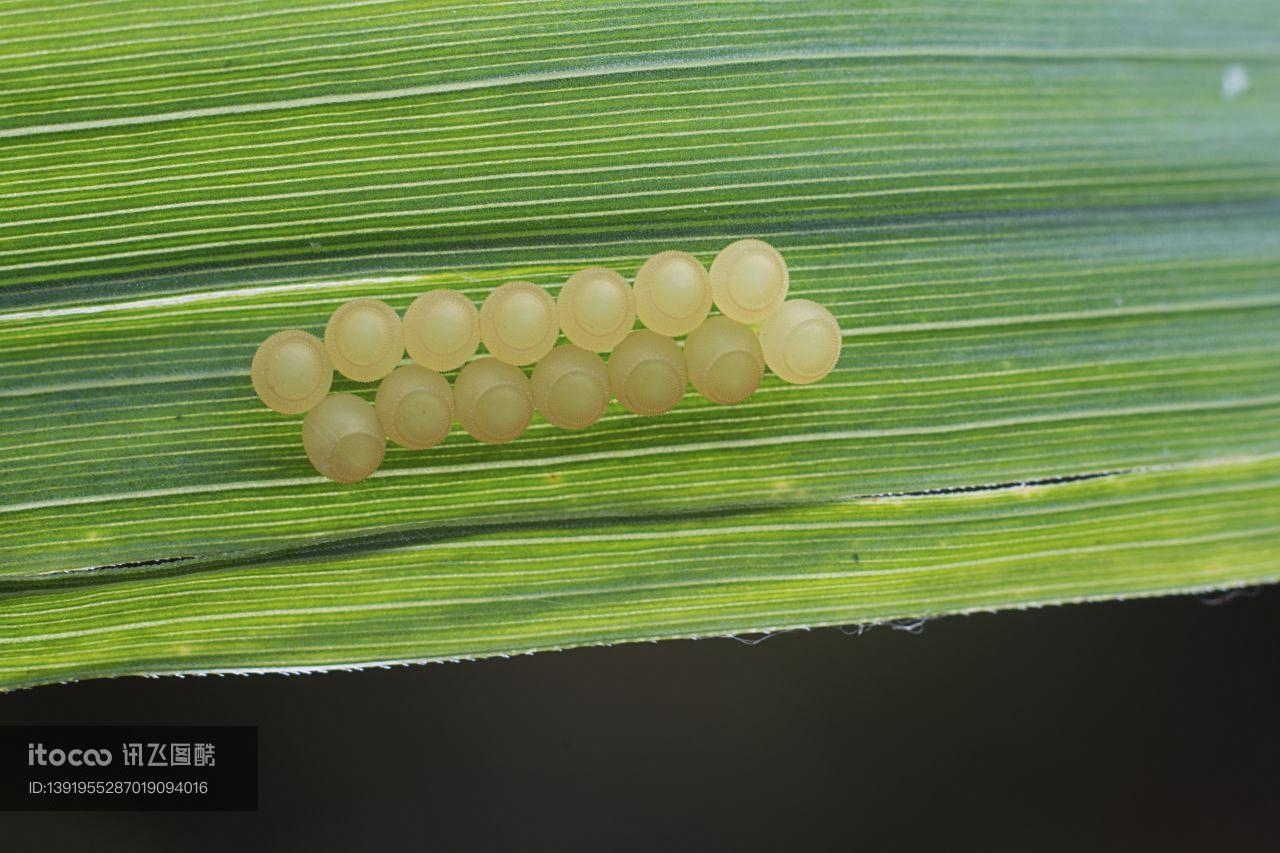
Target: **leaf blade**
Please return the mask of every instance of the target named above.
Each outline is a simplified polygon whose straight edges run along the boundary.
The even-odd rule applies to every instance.
[[[1,93],[0,254],[0,451],[10,460],[0,505],[0,685],[136,671],[340,665],[361,660],[346,634],[365,632],[383,660],[485,654],[556,645],[845,622],[1275,580],[1277,533],[1269,508],[1280,406],[1277,269],[1280,258],[1280,38],[1263,5],[1085,3],[1062,15],[1028,4],[898,5],[881,11],[810,2],[756,5],[726,16],[716,4],[555,4],[565,32],[546,40],[547,4],[493,4],[466,20],[430,16],[431,3],[371,4],[375,22],[307,4],[262,3],[194,25],[174,10],[18,23],[0,72],[24,83]],[[667,418],[643,421],[613,408],[599,427],[575,436],[538,424],[517,444],[482,448],[458,434],[429,456],[393,448],[377,477],[353,489],[317,479],[302,457],[295,422],[262,410],[246,381],[253,346],[279,327],[320,328],[331,308],[353,295],[381,296],[400,309],[426,287],[456,286],[474,299],[513,277],[555,287],[578,267],[603,263],[630,275],[648,253],[678,245],[708,260],[721,245],[746,234],[773,240],[793,264],[793,292],[830,305],[845,329],[845,356],[823,385],[786,388],[771,377],[748,404],[722,409],[690,397]],[[381,564],[395,541],[565,530],[561,553],[592,631],[547,633],[520,645],[502,625],[504,584],[492,580],[486,633],[462,610],[422,630],[355,611],[291,635],[293,616],[255,617],[262,650],[235,639],[179,654],[180,639],[129,626],[139,591],[225,579],[233,593],[156,616],[204,631],[285,559],[335,573],[351,561],[350,602],[402,582],[402,593],[439,591],[453,562],[483,574],[503,557],[474,545],[455,556]],[[771,559],[807,553],[807,532],[786,520],[827,511],[855,530],[882,509],[872,495],[910,493],[892,506],[912,533],[885,545],[911,555],[893,569],[911,594],[887,598],[826,551],[809,555],[832,578],[779,581],[798,604],[787,619],[731,573],[666,591],[620,590],[630,552],[575,553],[573,540],[599,531],[644,532],[682,512],[692,519],[774,518]],[[1034,506],[1138,490],[1150,501],[1185,476],[1219,483],[1202,510],[1171,500],[1166,521],[1137,524],[1096,571],[1072,561],[1058,586],[1027,584],[1033,558],[1005,574],[950,577],[959,594],[906,584],[912,569],[942,561],[915,501],[983,508],[990,484],[1045,483],[1024,494]],[[35,649],[28,638],[60,633],[40,613],[92,600],[77,628],[137,641],[128,655],[70,636]],[[1092,526],[1121,539],[1120,519],[1099,508],[1087,524],[1054,528],[1085,555]],[[679,621],[619,615],[649,593],[700,616]],[[1218,91],[1224,65],[1243,61],[1255,88],[1232,99]],[[1018,564],[1028,541],[992,541],[990,557]],[[972,523],[993,532],[1012,522],[1006,507]],[[262,62],[243,61],[255,38],[270,42]],[[718,618],[717,595],[730,600],[736,620]],[[718,545],[746,560],[725,533]]]

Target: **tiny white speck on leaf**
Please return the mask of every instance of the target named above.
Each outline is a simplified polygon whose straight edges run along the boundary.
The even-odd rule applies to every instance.
[[[1232,100],[1249,89],[1250,83],[1247,71],[1242,65],[1236,64],[1226,68],[1223,74],[1221,84],[1221,95],[1224,100]]]

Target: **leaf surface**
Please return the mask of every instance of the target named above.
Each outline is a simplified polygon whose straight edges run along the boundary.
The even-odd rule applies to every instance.
[[[317,668],[495,654],[596,643],[851,623],[1275,581],[1280,565],[1280,25],[1267,2],[912,3],[425,3],[421,2],[31,3],[0,4],[0,637],[0,687],[123,673]],[[601,264],[631,276],[649,253],[681,247],[704,259],[743,235],[769,239],[790,261],[793,293],[828,305],[844,329],[844,353],[834,374],[815,386],[787,386],[771,376],[746,404],[722,408],[690,395],[667,417],[639,419],[614,405],[595,428],[570,434],[538,420],[517,443],[481,446],[458,430],[432,452],[390,448],[381,472],[354,488],[319,479],[302,454],[298,419],[267,412],[253,396],[247,371],[256,343],[282,327],[320,331],[333,308],[355,295],[381,297],[400,310],[427,288],[456,287],[475,300],[511,278],[557,287],[578,267]]]

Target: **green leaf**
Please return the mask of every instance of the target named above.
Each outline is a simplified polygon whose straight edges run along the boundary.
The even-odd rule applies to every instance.
[[[7,1],[0,9],[0,688],[113,674],[312,669],[509,653],[586,644],[872,622],[1005,607],[1224,588],[1280,578],[1280,27],[1266,0],[1044,4],[1028,0],[939,3],[439,3],[234,0],[223,4]],[[555,288],[578,267],[603,264],[630,276],[649,253],[681,247],[709,261],[721,246],[744,235],[771,240],[790,260],[793,293],[830,306],[846,332],[840,365],[822,384],[788,387],[770,376],[748,403],[720,408],[691,395],[669,416],[644,420],[613,407],[597,427],[568,434],[539,421],[514,444],[483,447],[458,431],[434,451],[389,450],[383,469],[366,483],[343,487],[317,477],[300,449],[299,420],[269,413],[254,399],[247,370],[256,343],[280,327],[320,330],[332,308],[354,295],[382,297],[399,310],[428,287],[457,287],[476,300],[505,280],[523,278]]]

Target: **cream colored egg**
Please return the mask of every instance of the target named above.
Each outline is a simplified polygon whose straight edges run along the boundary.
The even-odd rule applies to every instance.
[[[498,360],[514,365],[525,365],[536,361],[552,349],[559,334],[559,326],[555,301],[545,289],[529,282],[516,281],[504,284],[493,290],[482,305],[479,316],[481,337],[488,351]]]
[[[403,324],[406,349],[413,360],[424,367],[443,372],[459,368],[474,355],[480,342],[479,314],[475,306],[464,294],[449,289],[437,289],[419,296],[406,311]]]
[[[759,386],[765,366],[761,345],[755,333],[747,326],[723,316],[712,316],[687,336],[683,351],[690,381],[703,396],[714,402],[726,404],[739,403],[751,395]]]
[[[352,483],[365,479],[375,471],[383,460],[386,442],[383,429],[372,405],[355,395],[342,393],[328,396],[307,414],[302,423],[303,446],[309,459],[318,472],[332,480],[344,483]]]
[[[569,278],[561,289],[557,299],[557,310],[561,327],[569,341],[580,348],[594,352],[608,352],[633,329],[636,317],[635,297],[631,286],[618,272],[599,267],[592,267],[578,272]]]
[[[827,309],[813,301],[805,299],[794,299],[786,302],[763,322],[760,329],[760,340],[765,360],[769,368],[784,381],[795,384],[808,384],[822,379],[833,369],[839,357],[841,348],[841,334],[837,321]]]
[[[318,338],[304,331],[293,329],[274,333],[259,346],[252,361],[251,380],[255,391],[266,407],[283,414],[300,414],[309,410],[319,403],[329,392],[333,377],[333,369],[323,344]]]
[[[606,366],[600,356],[572,344],[566,344],[554,348],[533,367],[531,382],[534,404],[537,410],[548,422],[566,429],[582,429],[597,421],[605,411],[611,396],[609,377]]]
[[[376,299],[360,298],[347,301],[333,313],[326,327],[324,341],[330,359],[336,369],[346,377],[361,382],[375,381],[389,374],[402,360],[404,353],[403,327],[400,318],[390,306]]]
[[[712,305],[712,293],[708,272],[700,261],[689,253],[671,250],[660,253],[648,259],[636,274],[634,289],[637,313],[642,323],[657,334],[672,337],[686,334],[694,329],[707,317]]]
[[[712,263],[709,272],[715,306],[726,316],[741,323],[752,324],[762,321],[776,310],[785,299],[789,285],[789,275],[786,263],[781,254],[770,244],[756,239],[744,239],[732,243],[719,253]]]
[[[375,411],[387,437],[401,446],[412,449],[424,449],[432,447],[444,440],[452,426],[454,418],[454,395],[447,381],[436,371],[415,364],[400,366],[381,382],[375,398]]]
[[[649,330],[635,330],[613,349],[607,365],[613,395],[628,410],[641,415],[657,415],[671,410],[683,397],[687,382],[687,372],[680,348],[674,341]]]
[[[532,417],[533,401],[529,380],[520,368],[493,358],[482,358],[471,362],[461,370],[454,384],[455,410],[459,421],[467,432],[479,441],[490,443],[501,443],[513,440],[523,433]]]

